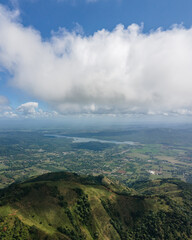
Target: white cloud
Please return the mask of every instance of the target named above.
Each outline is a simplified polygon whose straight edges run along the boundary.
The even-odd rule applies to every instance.
[[[54,33],[50,40],[43,41],[39,32],[29,27],[24,27],[17,21],[18,13],[6,11],[1,5],[0,10],[0,66],[10,71],[13,76],[11,80],[13,85],[29,93],[38,98],[47,102],[61,112],[68,113],[76,112],[83,113],[107,113],[111,114],[126,113],[148,113],[146,114],[175,112],[179,113],[180,109],[186,109],[186,113],[192,106],[192,70],[191,66],[192,58],[192,28],[186,29],[181,26],[175,26],[171,29],[164,31],[159,29],[148,34],[144,34],[141,27],[134,24],[125,29],[122,25],[119,25],[111,32],[104,29],[90,36],[85,36],[72,32],[61,29],[58,33]],[[23,112],[35,111],[36,107],[25,110],[22,106]]]
[[[0,107],[3,106],[8,105],[9,101],[8,100],[5,96],[0,95]]]
[[[57,112],[55,111],[45,111],[40,108],[38,102],[26,102],[17,107],[14,113],[15,113],[15,116],[20,116],[18,117],[24,116],[26,118],[53,118],[59,116]]]
[[[28,103],[21,104],[16,110],[19,112],[23,113],[25,115],[34,115],[36,114],[36,110],[38,107],[38,103],[36,102],[26,102]]]
[[[37,102],[27,102],[22,104],[16,108],[17,109],[11,107],[9,104],[9,100],[4,96],[1,96],[0,94],[0,118],[23,118],[21,117],[28,118],[52,118],[59,117],[59,116],[58,112],[54,111],[45,111],[40,108],[39,107],[39,103]]]
[[[9,118],[16,118],[19,116],[17,114],[12,111],[4,111],[6,112],[2,112],[4,113],[0,115],[0,117]]]
[[[4,96],[0,95],[0,116],[4,116],[4,115],[7,111],[9,111],[7,112],[12,111],[12,109],[9,104],[9,100]]]
[[[0,95],[0,119],[1,117],[8,118],[13,118],[17,117],[17,115],[10,106],[9,104],[9,100],[4,96]]]

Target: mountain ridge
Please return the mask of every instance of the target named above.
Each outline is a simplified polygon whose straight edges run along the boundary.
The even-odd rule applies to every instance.
[[[188,239],[192,239],[192,185],[183,182],[177,179],[165,179],[145,182],[135,183],[134,189],[125,186],[118,182],[102,176],[81,176],[75,173],[63,172],[58,172],[41,175],[23,182],[14,184],[0,191],[0,235],[1,239],[50,239],[56,240],[63,239],[69,240],[94,239],[110,239],[114,240],[141,239]]]

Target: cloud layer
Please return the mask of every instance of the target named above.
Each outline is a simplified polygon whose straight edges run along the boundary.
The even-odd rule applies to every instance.
[[[186,29],[181,26],[174,26],[172,29],[164,31],[160,29],[147,34],[142,33],[142,27],[134,24],[125,29],[123,25],[119,25],[111,32],[104,29],[90,36],[84,36],[74,32],[68,32],[64,29],[60,29],[57,33],[53,33],[51,39],[45,41],[41,37],[40,33],[32,28],[23,26],[18,20],[19,12],[17,11],[11,12],[0,5],[0,66],[10,72],[13,77],[10,81],[16,87],[26,91],[33,96],[48,103],[57,110],[64,113],[143,113],[147,113],[151,114],[166,112],[173,112],[182,113],[191,111],[192,103],[192,29]]]

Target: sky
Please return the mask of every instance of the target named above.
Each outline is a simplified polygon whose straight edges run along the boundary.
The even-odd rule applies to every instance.
[[[106,116],[114,117],[119,116],[162,116],[166,117],[192,116],[192,0],[186,0],[62,0],[0,0],[0,118],[6,119],[35,118],[58,118],[69,115]]]

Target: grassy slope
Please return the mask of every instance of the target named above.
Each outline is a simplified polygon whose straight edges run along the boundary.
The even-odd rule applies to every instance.
[[[14,185],[6,189],[1,192],[0,223],[0,235],[1,239],[76,239],[112,239],[116,240],[121,239],[160,239],[192,239],[192,234],[191,230],[192,222],[191,212],[192,194],[191,185],[185,184],[176,180],[165,180],[142,183],[138,183],[134,186],[138,192],[113,182],[106,178],[98,177],[81,177],[75,174],[67,173],[53,173],[43,175],[21,184]]]

